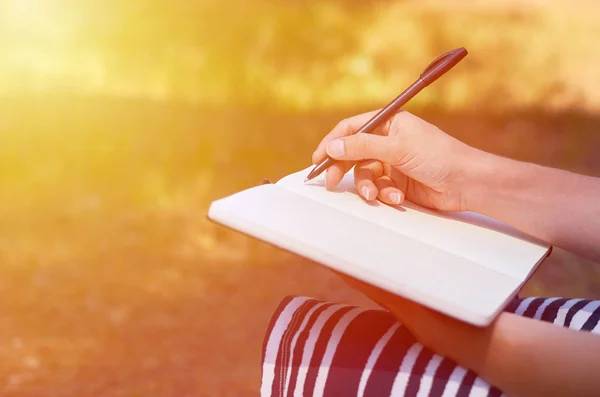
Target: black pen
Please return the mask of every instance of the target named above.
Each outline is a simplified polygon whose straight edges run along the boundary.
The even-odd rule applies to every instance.
[[[424,70],[416,81],[378,113],[360,128],[356,133],[370,133],[378,126],[399,110],[405,104],[423,89],[443,75],[462,60],[468,53],[466,49],[462,47],[457,49],[450,51],[433,60]],[[328,156],[324,161],[314,167],[305,180],[305,182],[315,178],[328,168],[335,163],[335,160]]]

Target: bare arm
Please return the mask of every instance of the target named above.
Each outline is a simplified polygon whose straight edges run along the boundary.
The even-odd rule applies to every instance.
[[[596,396],[600,389],[600,378],[597,373],[600,362],[600,335],[577,331],[508,313],[504,313],[497,320],[493,326],[484,330],[466,327],[457,336],[457,342],[451,355],[458,362],[476,372],[490,383],[499,387],[510,395],[519,396]]]
[[[350,277],[340,275],[350,286],[362,292],[391,311],[400,321],[423,345],[473,371],[492,385],[498,387],[509,395],[518,397],[555,396],[597,396],[600,389],[600,377],[597,370],[600,365],[600,335],[582,331],[578,331],[509,313],[502,313],[491,326],[484,328],[476,327],[449,317]]]
[[[492,217],[560,248],[600,261],[600,179],[533,164],[521,162],[484,153],[477,156],[477,183],[468,198],[468,209]]]

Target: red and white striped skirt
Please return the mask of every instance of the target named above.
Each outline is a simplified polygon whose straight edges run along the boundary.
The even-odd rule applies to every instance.
[[[303,396],[327,397],[352,396],[362,397],[403,396],[502,396],[502,391],[487,383],[476,374],[437,354],[424,347],[386,310],[370,309],[321,301],[305,297],[288,297],[282,301],[271,319],[264,342],[262,357],[262,374],[261,397]],[[577,330],[599,333],[600,302],[580,299],[546,298],[524,298],[513,301],[506,310],[517,314]]]

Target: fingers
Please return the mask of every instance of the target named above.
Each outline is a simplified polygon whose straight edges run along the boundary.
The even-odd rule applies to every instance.
[[[328,155],[336,160],[353,161],[357,161],[367,159],[373,159],[392,164],[395,164],[399,155],[399,151],[393,141],[389,137],[385,136],[361,133],[333,140],[327,145],[326,150]]]
[[[399,205],[404,199],[404,194],[401,190],[397,188],[394,182],[387,176],[383,176],[375,181],[375,184],[377,188],[378,192],[377,198],[381,201],[387,204],[392,205]]]
[[[368,201],[376,199],[378,195],[378,190],[374,181],[383,175],[383,166],[381,162],[373,160],[362,162],[357,164],[354,170],[354,176],[356,188],[361,196]]]
[[[387,163],[383,163],[384,170],[384,174],[388,180],[380,182],[383,185],[381,190],[385,189],[383,193],[384,198],[379,199],[389,204],[397,205],[403,203],[406,197],[409,178],[396,168]],[[391,180],[392,187],[389,187],[390,182],[386,181]]]
[[[351,135],[359,129],[380,110],[374,110],[376,111],[369,112],[351,117],[340,121],[322,140],[313,154],[312,158],[313,164],[317,164],[324,160],[327,156],[326,149],[328,143],[334,139],[346,136]],[[374,133],[380,132],[381,128],[380,126]]]
[[[326,170],[325,181],[326,187],[330,189],[336,186],[342,179],[347,172],[352,168],[353,164],[352,162],[338,161]]]
[[[400,204],[404,201],[405,195],[401,188],[400,189],[396,182],[405,182],[394,174],[394,178],[390,178],[392,168],[387,164],[383,164],[379,161],[369,160],[357,164],[354,171],[355,184],[360,195],[368,201],[378,199],[383,202],[390,205],[396,205]]]

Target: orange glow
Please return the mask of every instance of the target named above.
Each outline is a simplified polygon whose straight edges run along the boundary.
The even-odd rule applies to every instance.
[[[309,7],[273,2],[257,2],[255,6],[230,13],[207,2],[194,3],[189,9],[150,5],[143,2],[98,4],[86,2],[11,0],[2,4],[2,58],[0,90],[10,92],[28,90],[40,93],[58,88],[131,97],[150,97],[163,100],[175,99],[198,103],[226,103],[232,100],[272,100],[290,108],[309,109],[385,102],[432,58],[449,48],[464,46],[471,52],[468,63],[415,100],[414,106],[441,105],[453,108],[467,108],[489,102],[493,106],[545,106],[555,108],[576,106],[597,109],[600,105],[600,92],[593,82],[600,51],[594,40],[600,33],[600,22],[591,16],[600,11],[600,6],[587,2],[585,7],[563,2],[546,2],[543,7],[535,2],[488,3],[472,2],[392,2],[383,7],[358,6],[347,8],[327,2],[313,4]],[[502,91],[507,97],[502,101],[493,93]],[[312,27],[300,35],[301,26]]]
[[[298,293],[343,300],[353,296],[341,282],[319,267],[208,223],[205,215],[209,201],[260,182],[265,176],[273,180],[306,166],[318,142],[340,119],[385,105],[412,81],[431,60],[449,49],[465,46],[470,54],[461,64],[410,102],[407,107],[467,143],[496,153],[596,175],[600,173],[600,134],[600,3],[595,1],[339,0],[292,1],[288,0],[0,0],[0,313],[1,395],[155,395],[256,395],[260,344],[271,311],[285,294]],[[600,288],[597,272],[580,258],[553,256],[559,260],[538,273],[526,291],[543,295],[597,296]]]

